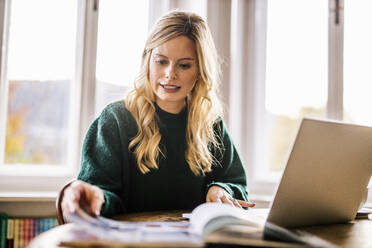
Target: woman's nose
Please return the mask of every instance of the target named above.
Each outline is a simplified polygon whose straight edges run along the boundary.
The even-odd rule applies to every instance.
[[[173,65],[169,65],[166,69],[166,73],[165,71],[166,76],[168,79],[172,80],[177,78],[177,74],[176,69]]]

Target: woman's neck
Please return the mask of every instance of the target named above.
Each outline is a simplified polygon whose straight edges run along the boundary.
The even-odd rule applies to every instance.
[[[180,113],[184,108],[186,104],[186,101],[180,102],[176,102],[172,103],[166,102],[167,103],[160,101],[156,100],[157,105],[163,110],[169,113],[176,114]]]

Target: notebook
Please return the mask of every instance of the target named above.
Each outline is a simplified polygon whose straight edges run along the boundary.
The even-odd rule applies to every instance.
[[[361,204],[365,199],[368,185],[372,172],[372,127],[363,126],[338,122],[310,119],[305,118],[301,123],[284,171],[273,201],[266,221],[286,228],[315,225],[346,222],[354,219]]]

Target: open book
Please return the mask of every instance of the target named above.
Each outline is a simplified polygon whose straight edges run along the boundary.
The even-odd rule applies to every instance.
[[[265,215],[259,214],[254,209],[248,210],[240,209],[226,204],[216,203],[205,203],[200,205],[196,208],[188,215],[190,221],[148,222],[132,222],[111,220],[103,217],[93,217],[80,209],[71,215],[67,217],[68,222],[73,222],[78,229],[74,238],[70,238],[61,243],[62,246],[76,247],[101,245],[115,247],[140,245],[142,247],[202,247],[207,243],[217,243],[247,245],[270,247],[298,247],[304,244],[308,244],[305,237],[296,233],[265,222]],[[277,241],[268,241],[267,238],[273,238]]]

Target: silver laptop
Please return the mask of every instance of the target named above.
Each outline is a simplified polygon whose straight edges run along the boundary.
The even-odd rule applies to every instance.
[[[294,227],[346,222],[354,219],[362,201],[365,199],[367,187],[372,173],[372,127],[368,127],[337,122],[308,119],[303,119],[289,157],[268,216],[267,221],[283,227]]]

